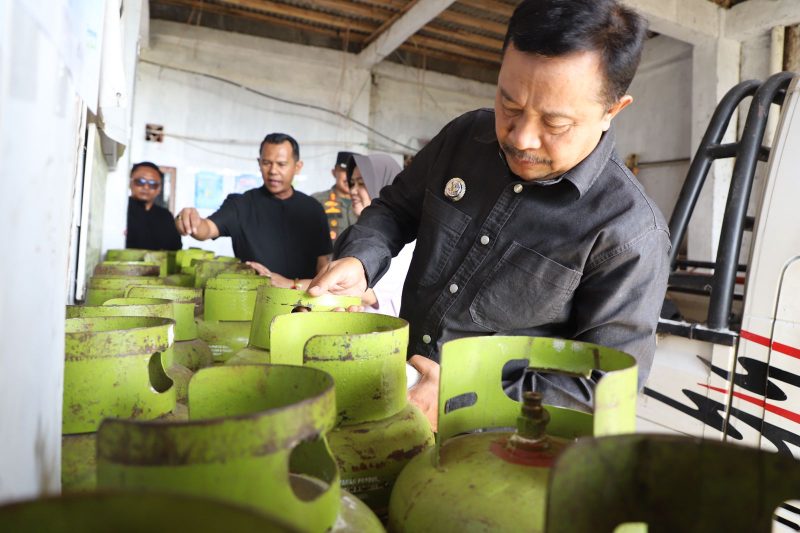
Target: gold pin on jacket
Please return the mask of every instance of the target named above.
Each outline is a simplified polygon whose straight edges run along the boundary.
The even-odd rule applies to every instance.
[[[444,192],[445,196],[454,202],[458,201],[463,198],[466,192],[466,184],[462,179],[458,177],[454,177],[448,181],[445,187]]]

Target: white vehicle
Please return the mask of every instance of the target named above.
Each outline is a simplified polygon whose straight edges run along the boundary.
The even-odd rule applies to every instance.
[[[754,81],[739,84],[722,99],[692,163],[670,223],[673,252],[668,299],[674,303],[674,317],[660,319],[657,349],[652,370],[638,405],[639,429],[645,431],[668,431],[720,440],[800,456],[800,78],[792,79],[792,73],[779,73],[762,84]],[[676,260],[677,252],[713,158],[736,157],[716,261],[712,263]],[[738,143],[720,145],[730,118],[741,101],[753,95],[747,120]],[[754,218],[746,215],[758,159],[768,162],[766,178]],[[761,146],[771,103],[784,104],[771,150]],[[778,509],[776,521],[789,528],[800,531],[800,510],[790,504]],[[739,255],[745,231],[752,231],[750,250]]]

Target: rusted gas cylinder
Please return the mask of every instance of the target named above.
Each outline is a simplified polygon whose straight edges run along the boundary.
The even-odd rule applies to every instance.
[[[347,308],[354,305],[360,305],[361,301],[358,297],[326,295],[318,297],[310,297],[306,291],[273,287],[268,285],[261,285],[257,290],[253,317],[247,346],[236,353],[226,364],[261,363],[269,363],[270,337],[270,325],[275,316],[300,311],[330,311],[336,308]]]
[[[172,275],[171,278],[178,286],[194,286],[194,278],[195,274],[194,267],[192,263],[194,259],[204,259],[209,260],[214,258],[215,254],[211,251],[193,248],[176,251],[176,259],[177,273]]]
[[[329,434],[329,441],[342,474],[342,486],[361,499],[380,516],[385,515],[394,481],[410,459],[432,445],[433,436],[429,422],[420,410],[407,401],[406,374],[406,354],[408,338],[408,324],[403,319],[370,313],[312,312],[278,315],[271,321],[270,356],[273,363],[303,365],[326,371],[333,377],[336,385],[336,402],[339,419],[336,429]]]
[[[173,301],[176,325],[175,329],[174,362],[184,366],[193,372],[211,365],[213,361],[212,353],[206,342],[198,338],[197,325],[195,321],[196,317],[202,314],[202,290],[196,288],[164,286],[139,286],[133,285],[126,288],[126,297],[143,298],[163,298]]]
[[[437,445],[413,459],[397,479],[390,501],[389,530],[399,532],[434,531],[544,531],[546,490],[551,466],[560,453],[577,437],[627,433],[635,431],[635,410],[637,390],[637,369],[634,357],[619,351],[591,344],[546,338],[494,336],[461,339],[445,343],[442,347]],[[528,367],[545,372],[589,377],[594,369],[605,373],[596,386],[593,414],[552,406],[542,406],[539,394],[528,395],[522,404],[507,397],[501,385],[502,369],[511,360],[526,361]],[[516,427],[516,431],[499,430]]]
[[[0,506],[0,531],[19,533],[105,533],[112,532],[143,533],[151,531],[189,531],[193,533],[217,533],[221,531],[231,531],[239,533],[280,533],[301,531],[276,518],[213,499],[166,493],[125,492],[77,493],[28,501],[17,502]]]
[[[65,359],[62,427],[62,487],[65,491],[93,489],[95,485],[95,433],[104,417],[118,417],[150,420],[167,415],[176,407],[175,387],[167,374],[162,355],[170,349],[174,335],[174,321],[160,317],[111,317],[72,318],[65,321]]]
[[[170,491],[217,498],[267,512],[304,531],[382,531],[382,526],[368,508],[340,488],[338,471],[324,436],[335,423],[335,396],[332,377],[313,368],[269,365],[214,366],[197,372],[190,383],[189,398],[190,421],[152,423],[117,419],[104,421],[98,433],[98,482],[102,488]]]
[[[124,297],[125,289],[130,285],[163,285],[168,284],[167,278],[152,276],[92,276],[87,285],[87,292],[85,302],[86,305],[101,305],[106,301],[110,299]]]
[[[142,316],[166,318],[172,320],[176,320],[175,304],[172,300],[157,298],[127,298],[115,298],[108,300],[101,306],[67,306],[67,318],[107,316]],[[176,360],[175,351],[176,342],[167,350],[163,352],[163,359],[167,374],[175,383],[177,401],[185,404],[188,384],[192,371],[180,362]]]
[[[99,276],[159,276],[161,271],[161,267],[158,263],[152,262],[124,261],[103,261],[96,265],[94,271],[94,275]]]
[[[239,262],[234,258],[217,257],[213,259],[192,259],[192,265],[194,269],[194,286],[201,289],[205,288],[207,281],[212,278],[224,273],[237,273],[247,275],[256,275],[255,270],[247,264]],[[233,261],[228,260],[233,258]]]
[[[167,251],[155,251],[140,249],[109,249],[106,253],[105,262],[136,262],[155,263],[160,265],[160,276],[164,277],[174,272],[174,252],[172,255],[172,261],[173,269],[170,271],[170,253]]]
[[[108,261],[145,261],[145,257],[150,250],[142,249],[124,248],[126,249],[110,249],[106,251],[105,260]]]
[[[269,278],[257,276],[228,276],[224,274],[208,280],[204,293],[204,311],[203,318],[197,320],[198,336],[208,344],[213,354],[215,363],[223,363],[246,345],[248,341],[257,288],[262,285],[269,284]]]
[[[197,248],[190,248],[176,251],[176,262],[178,271],[182,271],[186,268],[190,267],[192,259],[211,259],[215,256],[214,252]]]

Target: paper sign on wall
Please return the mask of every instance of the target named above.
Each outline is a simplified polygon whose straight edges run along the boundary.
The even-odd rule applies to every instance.
[[[223,175],[221,174],[209,171],[200,171],[195,174],[195,199],[194,206],[198,209],[209,209],[216,210],[222,203],[225,197],[223,191]]]

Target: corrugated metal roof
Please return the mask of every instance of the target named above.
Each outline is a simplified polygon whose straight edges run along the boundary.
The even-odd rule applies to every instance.
[[[152,16],[247,33],[254,33],[281,39],[338,49],[357,53],[378,37],[387,27],[415,4],[417,0],[150,0]],[[520,0],[458,0],[409,38],[393,55],[401,59],[420,60],[435,71],[437,65],[466,66],[478,73],[485,71],[487,81],[494,78],[500,63],[502,43],[508,19]],[[696,0],[710,1],[727,8],[747,0]]]

